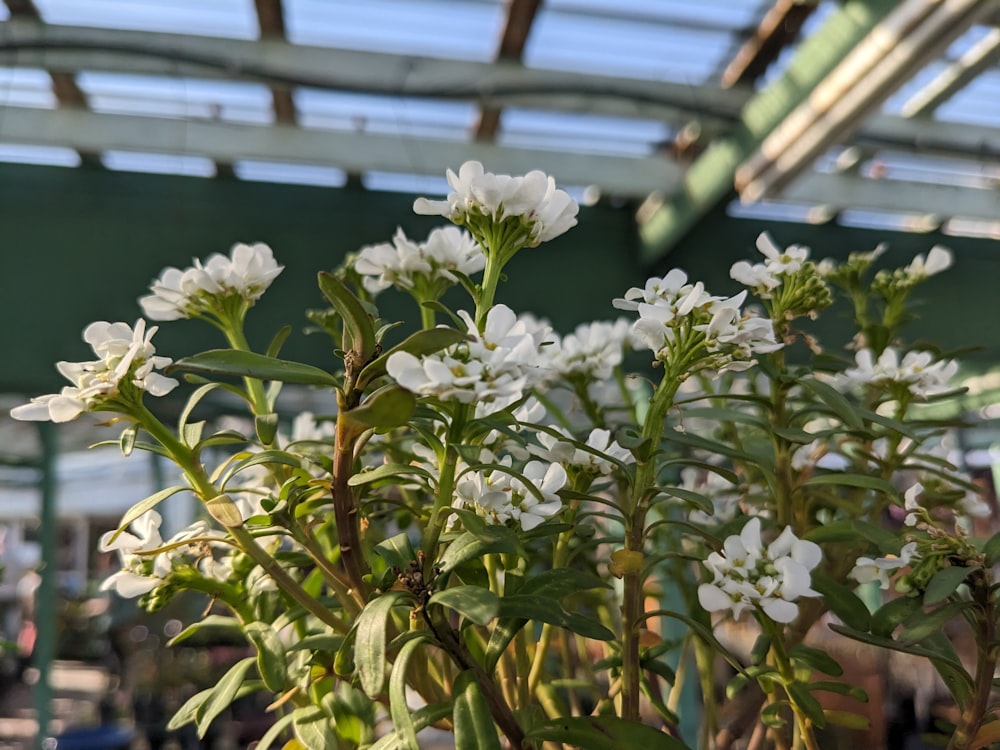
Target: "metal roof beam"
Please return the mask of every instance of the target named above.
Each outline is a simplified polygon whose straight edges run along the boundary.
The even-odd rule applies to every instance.
[[[202,121],[102,114],[78,110],[47,110],[7,107],[0,122],[0,139],[12,143],[69,147],[84,151],[127,150],[202,156],[222,162],[251,159],[330,165],[352,172],[379,170],[418,174],[443,175],[447,168],[456,168],[469,159],[481,160],[491,171],[516,174],[539,168],[552,175],[563,185],[596,185],[604,192],[630,196],[645,195],[656,188],[678,184],[681,170],[672,162],[663,159],[584,154],[400,136],[304,129],[291,126],[258,126]]]
[[[753,84],[777,58],[785,47],[794,41],[806,20],[816,7],[816,0],[778,0],[764,15],[757,29],[738,51],[723,73],[721,83],[724,88],[740,84]]]
[[[905,117],[928,115],[980,74],[995,64],[1000,56],[1000,29],[994,28],[956,61],[904,103],[901,112]]]
[[[749,92],[683,84],[527,68],[514,61],[483,63],[298,45],[281,39],[241,40],[153,32],[47,25],[15,19],[0,24],[0,65],[8,66],[83,70],[256,81],[268,85],[300,86],[383,95],[423,97],[454,101],[474,101],[483,106],[519,106],[561,111],[656,119],[683,124],[695,118],[708,128],[731,125],[750,96]]]

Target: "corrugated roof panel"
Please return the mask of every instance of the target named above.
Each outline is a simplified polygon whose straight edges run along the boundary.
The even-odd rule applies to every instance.
[[[334,187],[341,187],[346,184],[347,174],[342,170],[318,165],[248,160],[238,160],[233,165],[234,172],[239,179],[250,181]]]
[[[78,167],[81,162],[80,155],[71,148],[4,143],[0,143],[0,162],[42,165],[51,166]]]
[[[505,17],[505,5],[497,0],[387,0],[285,0],[286,35],[295,43],[469,60],[487,61],[493,58]]]
[[[85,0],[33,0],[46,23],[54,24],[166,32],[249,39],[258,38],[259,32],[253,0],[145,0]]]
[[[415,98],[343,93],[314,89],[300,88],[295,91],[294,99],[302,127],[440,138],[467,141],[478,114],[476,106],[470,103],[427,100]]]
[[[87,96],[90,107],[96,112],[219,120],[241,123],[266,124],[273,122],[272,95],[266,86],[251,83],[92,72],[83,71],[77,77],[77,83]]]
[[[442,177],[380,171],[368,171],[361,174],[362,184],[366,189],[391,192],[409,193],[436,199],[451,192],[451,188],[446,179]]]
[[[1000,71],[994,68],[979,75],[947,101],[942,104],[935,112],[936,119],[952,122],[994,126],[1000,125]]]
[[[50,109],[57,107],[57,101],[51,87],[51,78],[47,72],[39,69],[17,68],[0,68],[0,106],[13,106]]]
[[[503,111],[497,142],[507,145],[542,148],[556,148],[587,153],[603,153],[633,156],[650,155],[659,144],[672,140],[672,130],[664,123],[660,121],[580,114],[557,113],[518,108],[510,108]]]
[[[203,157],[186,155],[123,151],[106,151],[101,156],[102,162],[106,168],[119,171],[182,175],[200,177],[213,177],[215,173],[215,165],[211,160]]]

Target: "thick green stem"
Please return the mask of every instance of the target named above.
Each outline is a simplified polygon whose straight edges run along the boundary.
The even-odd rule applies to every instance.
[[[351,406],[342,404],[337,422],[334,451],[332,494],[335,521],[339,543],[340,561],[353,592],[363,598],[367,592],[367,586],[363,580],[364,566],[360,528],[360,512],[354,491],[348,483],[354,469],[354,445],[357,438],[356,427],[350,423],[347,412]]]
[[[243,378],[246,387],[252,410],[255,416],[271,413],[272,409],[262,381],[255,378],[247,377]],[[250,352],[251,350],[242,330],[238,325],[233,324],[223,329],[228,342],[233,349]]]
[[[970,750],[978,733],[987,716],[987,710],[993,687],[993,682],[1000,649],[997,643],[996,601],[986,576],[981,570],[977,570],[969,579],[969,585],[974,599],[979,606],[976,613],[978,629],[976,634],[977,652],[976,674],[974,680],[974,691],[972,699],[962,712],[954,733],[946,750]]]

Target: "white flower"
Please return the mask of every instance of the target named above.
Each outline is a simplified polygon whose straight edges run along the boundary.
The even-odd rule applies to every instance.
[[[249,303],[256,302],[283,268],[275,262],[272,251],[265,243],[249,245],[237,243],[233,246],[228,257],[217,253],[210,256],[204,264],[196,259],[193,266],[182,271],[172,267],[166,268],[150,287],[152,293],[138,300],[146,316],[153,320],[168,321],[216,312],[224,299],[234,295]]]
[[[594,427],[585,441],[586,449],[576,447],[573,443],[562,440],[548,433],[538,432],[538,438],[542,448],[532,450],[550,459],[586,471],[601,475],[609,475],[618,467],[611,459],[627,464],[636,462],[634,455],[611,438],[610,430]],[[567,437],[572,437],[563,430],[555,428]]]
[[[119,395],[124,384],[155,396],[164,396],[177,386],[179,382],[154,371],[170,364],[172,359],[156,355],[151,339],[157,328],[153,327],[147,333],[145,320],[140,318],[133,328],[124,322],[112,323],[100,321],[91,324],[84,330],[83,337],[100,359],[84,362],[59,362],[56,369],[74,385],[64,387],[59,393],[41,396],[11,410],[11,416],[17,420],[67,422],[90,410],[99,410],[106,401]]]
[[[579,325],[573,332],[565,336],[553,346],[547,346],[542,350],[548,353],[553,369],[564,376],[581,375],[593,380],[608,380],[622,361],[625,348],[629,341],[629,321],[623,317],[613,322],[598,321]]]
[[[756,244],[757,248],[766,258],[765,266],[768,272],[773,275],[788,275],[796,273],[808,259],[809,253],[808,248],[798,245],[794,245],[782,250],[766,232],[758,236]]]
[[[730,610],[735,618],[739,618],[746,609],[757,607],[776,622],[789,623],[798,615],[796,600],[801,597],[816,597],[820,594],[812,589],[810,571],[821,562],[822,553],[817,544],[804,540],[798,539],[789,526],[765,549],[760,532],[760,520],[754,517],[743,528],[739,535],[733,535],[724,540],[722,553],[712,552],[704,563],[713,575],[713,581],[699,585],[698,595],[701,605],[708,611]]]
[[[882,590],[889,589],[891,575],[896,571],[907,566],[916,559],[917,542],[910,542],[904,546],[898,556],[890,556],[878,558],[858,557],[855,566],[848,575],[860,584],[865,584],[878,581]]]
[[[500,469],[467,472],[456,484],[456,505],[473,509],[491,523],[502,525],[512,521],[526,531],[533,529],[562,509],[562,501],[556,493],[565,485],[567,478],[566,470],[558,463],[547,464],[540,461],[530,461],[521,472],[528,484]],[[512,459],[508,456],[497,463],[510,467]]]
[[[780,286],[781,282],[775,275],[771,273],[765,264],[756,264],[752,265],[746,261],[739,261],[730,268],[730,277],[736,281],[756,291],[767,292]]]
[[[368,246],[361,250],[355,264],[355,270],[364,276],[363,283],[368,292],[376,293],[394,285],[401,289],[413,289],[420,284],[434,284],[442,280],[448,283],[457,283],[456,271],[468,276],[483,270],[485,263],[485,254],[468,232],[450,226],[432,230],[424,244],[409,240],[401,228],[397,229],[392,243],[384,243]]]
[[[102,591],[113,590],[120,596],[128,599],[148,593],[161,583],[159,577],[144,575],[144,558],[138,553],[154,550],[164,545],[159,530],[162,520],[160,515],[155,511],[148,511],[131,523],[132,533],[125,531],[112,541],[113,531],[103,534],[98,545],[101,552],[118,551],[122,566],[121,570],[113,574],[103,581],[100,587]]]
[[[921,483],[917,482],[904,492],[904,508],[907,512],[904,522],[908,526],[915,526],[927,517],[927,512],[919,503],[917,499],[924,489]]]
[[[924,397],[949,390],[949,380],[959,371],[957,362],[950,360],[935,360],[931,353],[923,351],[912,351],[905,354],[901,363],[898,351],[892,347],[886,347],[875,361],[873,350],[866,347],[855,354],[856,367],[847,369],[842,373],[832,376],[831,381],[836,387],[857,389],[871,385],[902,384],[915,396]]]
[[[449,169],[446,176],[453,191],[442,201],[431,201],[425,198],[417,198],[413,208],[417,214],[444,216],[459,225],[468,225],[479,217],[487,217],[496,223],[511,217],[519,217],[527,231],[526,245],[534,246],[560,235],[576,224],[578,205],[565,191],[556,188],[554,179],[537,170],[522,176],[499,175],[486,172],[479,161],[468,161],[461,166],[457,175]]]
[[[917,255],[909,265],[904,269],[904,273],[909,281],[920,281],[949,268],[952,264],[953,257],[950,251],[942,246],[936,245],[929,251],[926,260],[922,254]]]

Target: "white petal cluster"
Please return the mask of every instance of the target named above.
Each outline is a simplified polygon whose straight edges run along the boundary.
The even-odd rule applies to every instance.
[[[926,258],[921,254],[917,255],[909,265],[904,269],[904,273],[908,280],[912,282],[920,281],[947,269],[953,264],[953,254],[943,246],[935,245],[929,252]]]
[[[456,506],[472,509],[492,524],[505,525],[512,522],[528,532],[558,513],[564,507],[557,493],[567,482],[567,472],[559,463],[547,463],[540,461],[529,461],[521,472],[526,482],[499,469],[466,472],[456,484]],[[504,466],[511,466],[511,461],[509,456],[500,461]]]
[[[142,297],[139,301],[146,316],[152,320],[166,321],[192,317],[217,310],[223,300],[234,296],[252,304],[258,299],[285,267],[277,265],[270,247],[262,243],[250,245],[237,243],[233,246],[228,257],[217,253],[211,255],[204,264],[195,258],[193,266],[183,270],[172,267],[165,268],[159,278],[153,281],[150,287],[152,294]]]
[[[689,514],[689,520],[694,523],[720,525],[732,521],[740,510],[739,499],[740,501],[739,487],[715,472],[691,467],[687,467],[681,470],[682,489],[699,493],[711,501],[713,506],[713,512],[711,516],[701,510],[693,509]]]
[[[538,432],[538,440],[541,447],[532,451],[549,459],[582,471],[604,476],[611,474],[618,467],[613,461],[629,464],[635,463],[635,456],[612,439],[610,431],[602,428],[593,428],[585,442],[586,448],[578,447],[567,440],[561,440],[550,433]],[[567,432],[556,428],[568,438],[571,437]]]
[[[782,250],[767,233],[763,233],[757,238],[756,247],[765,257],[764,263],[752,264],[746,261],[740,261],[731,266],[730,277],[751,289],[759,297],[768,298],[771,292],[783,283],[781,277],[798,272],[809,258],[809,249],[803,246],[794,245]]]
[[[765,548],[761,538],[760,520],[754,517],[744,527],[740,534],[729,536],[724,542],[723,553],[713,552],[704,563],[713,576],[713,581],[699,585],[698,596],[702,607],[711,612],[730,610],[737,620],[745,611],[757,608],[776,622],[789,623],[798,616],[798,607],[796,600],[800,597],[815,597],[821,595],[811,588],[811,572],[820,562],[823,556],[820,547],[814,543],[797,538],[789,526]]]
[[[892,574],[899,570],[908,566],[919,557],[916,553],[917,542],[910,542],[903,547],[897,557],[893,555],[877,558],[859,557],[848,576],[860,584],[865,584],[878,581],[882,590],[889,589]]]
[[[411,290],[421,281],[432,284],[440,280],[457,283],[456,271],[468,276],[483,270],[485,263],[485,254],[468,232],[453,226],[433,229],[425,242],[419,243],[407,238],[402,229],[398,228],[392,242],[372,245],[362,248],[355,263],[355,270],[364,277],[363,284],[369,292],[376,293],[393,286],[403,290]]]
[[[755,354],[774,351],[784,346],[776,341],[772,323],[769,319],[743,315],[741,308],[746,296],[745,291],[734,297],[722,298],[707,294],[701,282],[690,284],[684,271],[673,269],[663,278],[650,278],[644,288],[630,288],[623,298],[614,300],[613,305],[620,309],[639,311],[639,317],[632,329],[636,344],[653,351],[660,361],[669,361],[682,332],[694,331],[701,334],[699,341],[685,341],[681,345],[687,347],[703,344],[711,359],[709,366],[717,371],[744,370],[750,367]]]
[[[583,376],[590,380],[606,380],[611,378],[615,368],[621,364],[625,348],[630,342],[630,323],[623,317],[613,322],[603,321],[581,324],[571,333],[564,336],[553,345],[546,348],[550,366],[561,375],[568,377],[576,375]]]
[[[431,355],[419,357],[407,352],[396,352],[387,359],[387,373],[401,385],[417,394],[467,404],[476,404],[478,415],[489,414],[507,407],[521,399],[527,389],[548,376],[549,371],[538,364],[544,359],[540,350],[548,339],[548,330],[539,327],[530,320],[519,318],[506,305],[497,305],[489,311],[483,333],[479,334],[473,321],[465,314],[470,340]]]
[[[110,323],[103,321],[93,322],[83,331],[83,338],[92,348],[98,359],[84,362],[59,362],[56,369],[73,384],[64,388],[57,394],[43,395],[11,410],[11,416],[17,420],[69,422],[88,410],[98,410],[103,402],[118,395],[124,383],[156,396],[166,395],[178,385],[178,381],[155,371],[172,363],[170,358],[156,355],[151,339],[158,328],[146,329],[146,321],[140,318],[133,327],[123,322]]]
[[[856,366],[832,377],[832,385],[842,389],[862,389],[870,385],[889,385],[895,383],[902,384],[915,396],[924,397],[950,390],[949,382],[958,371],[958,363],[952,360],[936,360],[929,351],[909,351],[900,359],[899,353],[895,348],[887,347],[876,359],[873,350],[866,348],[859,350],[855,356]]]
[[[556,188],[554,179],[535,169],[523,176],[497,175],[486,171],[479,161],[468,161],[461,166],[457,175],[450,168],[446,175],[452,190],[444,201],[433,201],[419,197],[414,204],[416,214],[443,216],[460,225],[466,225],[480,217],[488,217],[496,224],[510,217],[519,217],[528,233],[527,246],[535,246],[562,234],[577,223],[578,204],[565,191]]]

